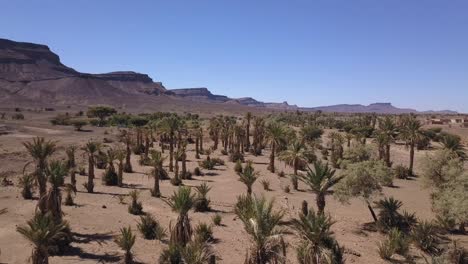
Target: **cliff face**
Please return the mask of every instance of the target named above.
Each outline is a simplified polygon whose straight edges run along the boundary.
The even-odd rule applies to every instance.
[[[190,88],[172,89],[167,92],[167,94],[197,100],[211,100],[217,102],[226,102],[230,100],[232,100],[226,96],[220,95],[215,95],[210,92],[207,88],[201,87],[203,88]]]
[[[52,52],[47,46],[38,44],[17,42],[0,38],[0,93],[5,95],[1,99],[9,98],[13,100],[25,100],[44,101],[50,103],[58,101],[67,101],[71,102],[85,101],[95,97],[106,96],[108,100],[121,98],[126,95],[158,95],[166,91],[162,83],[153,81],[148,75],[129,71],[115,72],[100,74],[81,73],[62,64],[58,55]]]

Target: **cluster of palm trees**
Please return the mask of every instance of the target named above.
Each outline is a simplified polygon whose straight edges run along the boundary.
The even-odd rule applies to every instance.
[[[293,120],[255,116],[248,112],[241,121],[232,116],[218,116],[210,119],[206,129],[213,143],[211,150],[217,150],[220,144],[224,155],[230,154],[230,160],[242,164],[246,151],[256,156],[268,148],[269,154],[268,171],[276,173],[276,159],[283,161],[293,169],[292,179],[293,187],[298,190],[298,179],[315,195],[316,211],[308,207],[306,202],[298,217],[293,219],[289,227],[298,235],[297,260],[302,264],[343,263],[343,252],[330,229],[333,224],[331,217],[325,213],[326,197],[331,193],[331,189],[346,176],[336,174],[335,169],[340,168],[339,161],[345,158],[345,145],[349,149],[353,140],[358,144],[366,145],[366,138],[373,135],[379,157],[388,167],[392,166],[390,151],[391,145],[397,138],[405,141],[410,151],[409,173],[413,174],[415,148],[424,135],[420,121],[413,115],[396,118],[389,116],[378,118],[374,115],[360,116],[352,126],[331,118],[320,121],[320,115],[306,116],[297,115]],[[140,156],[140,165],[153,167],[150,174],[154,179],[154,185],[151,191],[152,197],[161,197],[160,181],[169,177],[163,165],[167,161],[168,169],[173,175],[170,182],[177,187],[192,176],[187,169],[187,144],[195,143],[195,158],[199,159],[200,155],[207,154],[207,159],[212,151],[204,149],[204,125],[199,119],[186,119],[171,113],[155,120],[135,119],[132,127],[121,130],[119,137],[122,146],[104,149],[103,145],[95,141],[89,141],[81,149],[88,163],[87,182],[83,185],[90,194],[94,192],[95,168],[99,160],[104,159],[104,184],[124,187],[124,172],[133,172],[131,157],[133,153]],[[77,191],[75,174],[77,167],[75,157],[79,148],[73,145],[66,149],[67,162],[49,160],[57,150],[57,143],[39,137],[30,142],[23,143],[36,165],[29,175],[39,187],[38,214],[24,226],[19,227],[18,231],[35,244],[32,263],[47,263],[48,247],[70,234],[67,222],[62,219],[62,186],[68,191],[67,201],[71,199],[71,191]],[[260,176],[250,160],[237,170],[240,181],[246,185],[247,195],[239,195],[235,210],[252,242],[247,254],[245,264],[286,263],[286,244],[283,238],[289,232],[284,223],[284,211],[274,211],[274,201],[253,194],[252,187]],[[161,256],[160,263],[176,263],[170,260],[176,258],[185,263],[208,263],[214,256],[208,244],[197,238],[193,231],[188,212],[195,207],[199,198],[187,187],[182,186],[166,201],[178,216],[175,225],[170,227],[170,246]],[[124,261],[129,264],[134,260],[131,250],[136,240],[130,228],[123,228],[115,242],[126,251]],[[441,141],[445,148],[451,149],[461,158],[466,158],[459,137],[444,136]],[[328,134],[328,145],[322,146],[320,140],[323,132],[319,125],[338,126],[345,132],[332,132]],[[318,160],[315,154],[315,148],[326,148],[330,154],[331,165]],[[300,125],[299,132],[288,126],[290,122]],[[158,136],[161,151],[153,148]],[[31,186],[33,182],[24,177],[24,185]],[[70,174],[70,184],[65,184],[64,177]],[[206,193],[211,189],[205,185]],[[189,262],[197,258],[199,262]]]

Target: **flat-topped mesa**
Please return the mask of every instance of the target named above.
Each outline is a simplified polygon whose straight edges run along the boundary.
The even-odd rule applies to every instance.
[[[146,74],[139,73],[131,71],[116,71],[118,72],[114,72],[99,74],[90,74],[93,76],[101,79],[113,81],[131,81],[147,83],[153,83],[153,80]]]
[[[199,87],[201,88],[184,88],[174,89],[168,90],[167,94],[172,95],[183,97],[186,97],[199,100],[199,99],[216,100],[214,101],[225,102],[231,100],[231,99],[226,96],[220,95],[215,95],[211,93],[208,89],[204,87]]]

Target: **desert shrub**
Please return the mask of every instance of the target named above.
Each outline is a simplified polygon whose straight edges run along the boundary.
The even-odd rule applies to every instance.
[[[118,183],[118,176],[116,172],[112,169],[109,167],[107,167],[104,172],[102,178],[104,185],[109,186],[116,186]]]
[[[397,165],[394,169],[394,174],[396,178],[401,179],[407,179],[410,175],[410,173],[409,168],[406,167],[402,165]]]
[[[206,183],[207,182],[203,182],[200,186],[196,186],[197,196],[194,203],[194,210],[198,212],[205,212],[210,210],[210,202],[211,202],[207,197],[208,192],[211,190],[211,186],[210,188]]]
[[[195,228],[194,230],[195,240],[201,242],[207,242],[212,240],[213,238],[213,233],[212,228],[211,226],[206,224],[207,223],[199,223]]]
[[[50,122],[53,125],[70,125],[70,117],[66,115],[60,114],[51,119]]]
[[[76,131],[81,131],[82,127],[83,127],[89,123],[85,120],[77,119],[75,120],[71,120],[70,123],[74,127]]]
[[[456,155],[453,151],[446,149],[437,151],[432,155],[428,155],[421,161],[422,167],[421,165],[422,170],[421,174],[423,177],[427,186],[443,187],[443,185],[451,181],[456,180],[463,174],[463,163]]]
[[[142,203],[138,200],[139,198],[139,192],[135,190],[134,190],[130,192],[129,195],[131,198],[131,203],[128,207],[128,209],[129,213],[135,215],[139,215],[143,214],[143,208]]]
[[[285,193],[290,193],[290,188],[288,184],[287,186],[285,186],[283,190],[284,190]]]
[[[281,177],[285,177],[285,172],[282,170],[278,172],[278,176]]]
[[[223,149],[221,151],[222,156],[223,155],[228,155],[228,151]]]
[[[182,256],[182,247],[174,243],[170,243],[168,248],[164,249],[161,254],[159,258],[159,263],[162,264],[168,264],[183,263]]]
[[[218,214],[215,214],[212,218],[213,224],[217,226],[220,226],[222,221],[222,217],[221,215],[217,213]]]
[[[25,199],[32,199],[32,190],[34,186],[34,175],[32,174],[25,174],[20,178],[19,183],[22,189],[21,192],[22,197]]]
[[[385,240],[379,243],[378,246],[378,252],[380,257],[385,260],[391,260],[392,255],[395,253],[393,246],[391,244],[388,239],[385,239]]]
[[[92,126],[99,126],[100,124],[100,123],[99,119],[94,118],[90,118],[92,119],[89,119],[89,124]],[[105,125],[105,122],[103,122],[103,125]]]
[[[150,240],[155,240],[153,239],[161,240],[165,238],[166,236],[166,231],[154,217],[150,215],[146,215],[144,216],[140,216],[140,221],[137,225],[138,229],[145,239]]]
[[[244,155],[240,152],[233,152],[229,155],[229,159],[231,162],[235,162],[239,161],[244,162]]]
[[[237,174],[242,173],[243,169],[242,166],[242,162],[239,160],[238,160],[235,165],[234,168],[234,170]]]
[[[25,117],[24,116],[22,113],[16,113],[12,115],[12,119],[15,120],[24,120]]]
[[[198,167],[196,167],[193,172],[194,175],[197,176],[202,176],[203,174],[200,168]]]
[[[182,181],[180,177],[174,177],[170,179],[170,183],[175,186],[179,186],[182,185]]]
[[[266,179],[262,179],[260,183],[262,184],[264,190],[266,191],[270,191],[270,182]]]
[[[434,223],[441,233],[450,232],[455,229],[456,225],[456,220],[444,214],[438,214],[437,213],[436,218]]]
[[[351,147],[345,150],[344,155],[344,159],[348,160],[354,163],[366,161],[370,159],[371,155],[371,148],[367,145],[360,144],[356,144]]]
[[[219,158],[213,158],[211,159],[215,164],[215,166],[220,166],[225,165],[225,164],[224,160],[223,160]]]
[[[213,170],[216,164],[213,160],[209,159],[206,159],[204,160],[200,162],[199,161],[199,166],[204,169],[211,170]]]
[[[440,236],[435,225],[432,222],[422,221],[415,226],[411,231],[411,238],[414,244],[420,249],[425,252],[429,254],[437,254],[440,252],[439,245],[441,241]]]
[[[406,237],[404,233],[399,230],[395,228],[389,231],[385,240],[379,244],[378,249],[379,254],[381,258],[386,260],[390,260],[393,254],[398,254],[402,256],[407,257],[409,252],[410,240]]]

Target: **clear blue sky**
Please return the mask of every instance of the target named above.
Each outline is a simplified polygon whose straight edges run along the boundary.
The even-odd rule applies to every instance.
[[[97,73],[121,70],[132,70],[149,74],[154,80],[162,81],[167,88],[207,87],[213,92],[234,97],[249,96],[265,101],[285,101],[303,106],[313,106],[343,103],[356,103],[391,102],[400,107],[412,107],[420,110],[435,109],[452,109],[468,113],[468,1],[462,0],[271,0],[259,1],[224,0],[106,1],[102,0],[56,1],[43,0],[39,1],[0,1],[0,37],[9,39],[47,44],[60,55],[63,63],[80,71]]]

